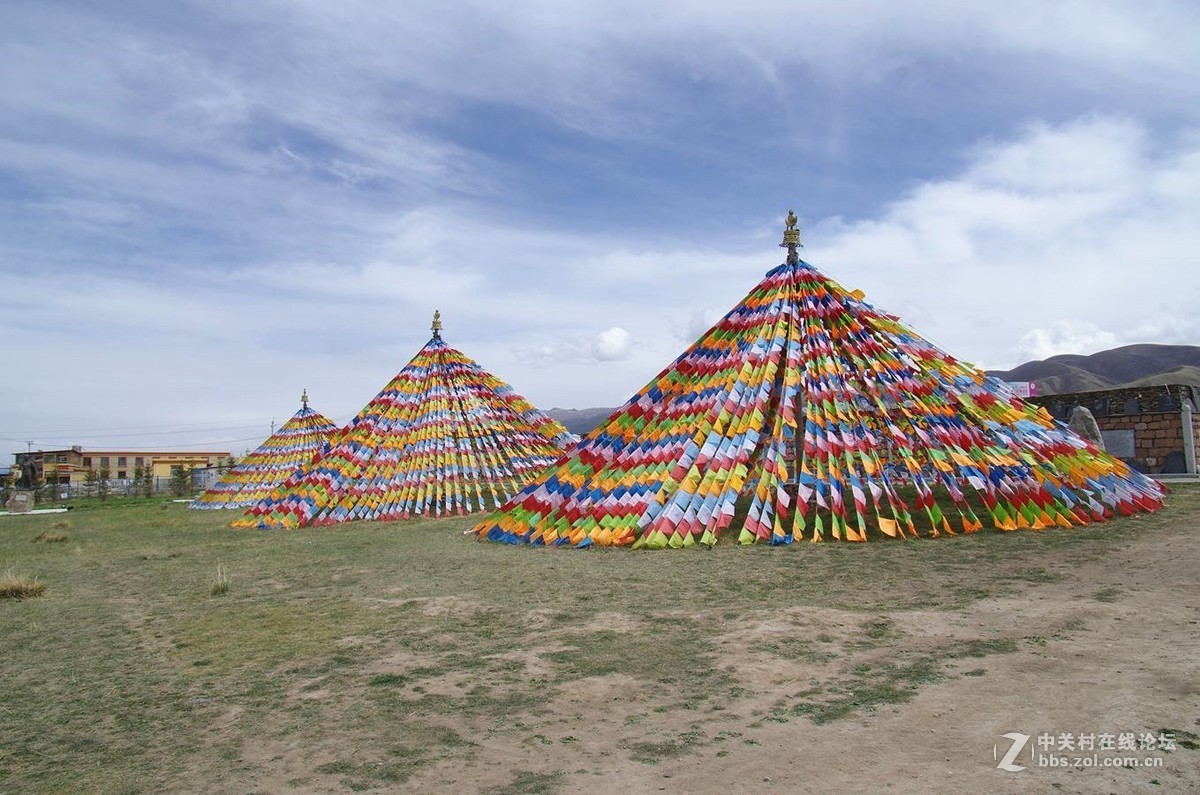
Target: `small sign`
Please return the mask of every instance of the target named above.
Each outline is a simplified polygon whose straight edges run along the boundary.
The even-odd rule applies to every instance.
[[[1117,458],[1126,459],[1133,458],[1135,453],[1135,431],[1131,429],[1101,430],[1105,449],[1109,454]]]

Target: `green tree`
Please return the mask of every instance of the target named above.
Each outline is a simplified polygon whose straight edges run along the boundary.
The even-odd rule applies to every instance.
[[[85,474],[84,481],[84,495],[87,497],[93,497],[97,495],[98,491],[98,485],[99,477],[95,469],[89,468]]]
[[[134,469],[131,485],[132,489],[132,496],[136,497],[141,496],[144,474],[144,467],[137,465]]]
[[[170,481],[170,489],[173,496],[181,498],[187,496],[191,490],[191,468],[185,465],[173,466]]]
[[[106,500],[110,492],[110,486],[111,470],[107,464],[102,464],[99,470],[97,489],[98,495],[101,500]]]
[[[4,479],[2,488],[0,488],[0,505],[4,504],[10,496],[14,493],[19,476],[18,469],[15,466]]]
[[[143,471],[143,487],[147,497],[153,497],[154,483],[153,466],[147,465]]]

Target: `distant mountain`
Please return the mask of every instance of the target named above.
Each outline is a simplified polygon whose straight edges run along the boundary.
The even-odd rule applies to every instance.
[[[1007,371],[987,371],[1005,381],[1035,381],[1039,395],[1093,391],[1129,386],[1144,386],[1160,384],[1189,384],[1200,387],[1200,346],[1137,344],[1113,349],[1090,355],[1061,355],[1026,363]],[[553,408],[545,412],[573,433],[584,437],[615,411],[617,407],[595,407],[584,409]]]
[[[549,416],[564,425],[570,432],[583,436],[589,433],[616,410],[616,407],[577,409],[553,408],[545,412]]]
[[[1087,355],[1060,355],[1026,363],[1007,371],[988,371],[1006,381],[1034,381],[1039,395],[1101,390],[1127,386],[1172,383],[1195,383],[1200,373],[1200,346],[1177,345],[1135,344]]]
[[[1189,365],[1185,365],[1126,384],[1128,386],[1142,386],[1172,384],[1185,384],[1200,388],[1200,367]]]

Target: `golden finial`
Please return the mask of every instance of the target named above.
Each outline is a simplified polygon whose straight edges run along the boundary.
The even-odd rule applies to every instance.
[[[308,409],[308,397],[306,387],[302,391],[302,405],[304,409]]]
[[[803,245],[800,242],[800,233],[796,226],[798,219],[792,210],[789,210],[785,220],[786,224],[783,241],[779,246],[788,249],[786,262],[790,265],[794,265],[798,263],[799,259],[797,249]]]
[[[431,329],[433,333],[433,338],[440,340],[441,338],[440,333],[442,329],[442,324],[440,310],[435,309]]]

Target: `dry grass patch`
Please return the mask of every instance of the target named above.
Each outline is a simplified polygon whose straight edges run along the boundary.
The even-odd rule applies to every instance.
[[[38,581],[36,577],[19,574],[11,570],[6,570],[0,577],[0,599],[11,599],[20,600],[42,596],[46,590],[46,585]]]
[[[215,597],[225,595],[229,592],[231,585],[231,581],[222,563],[218,563],[215,576],[209,591],[210,595]]]
[[[70,529],[71,525],[69,521],[63,520],[59,520],[51,523],[51,530],[56,532],[43,532],[32,538],[30,542],[37,543],[62,543],[70,540],[68,535],[64,531]]]

